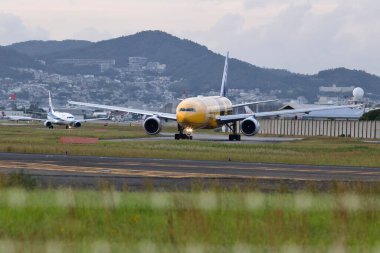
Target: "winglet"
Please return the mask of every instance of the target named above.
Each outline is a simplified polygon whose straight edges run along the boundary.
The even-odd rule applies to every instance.
[[[223,75],[221,87],[220,94],[221,97],[226,97],[227,93],[227,81],[228,69],[228,65],[229,53],[228,51],[225,59],[225,62]]]

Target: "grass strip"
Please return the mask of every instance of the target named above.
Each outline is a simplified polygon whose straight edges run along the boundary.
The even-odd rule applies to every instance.
[[[133,141],[134,138],[147,137],[141,126],[133,126],[88,124],[84,127],[79,129],[56,129],[50,130],[39,125],[13,126],[0,126],[0,152],[41,153],[98,156],[135,157],[146,158],[176,159],[233,161],[246,162],[261,162],[320,165],[336,165],[380,167],[380,145],[371,143],[365,143],[357,139],[313,137],[301,141],[270,144],[254,144],[194,141],[176,141],[172,140],[162,141]],[[59,139],[63,136],[96,137],[101,139],[100,144],[60,144]],[[120,138],[131,140],[123,142],[112,142],[106,140]]]

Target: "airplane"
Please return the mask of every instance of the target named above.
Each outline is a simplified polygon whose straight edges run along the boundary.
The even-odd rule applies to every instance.
[[[254,113],[251,109],[242,114],[234,114],[234,109],[238,107],[244,107],[250,105],[270,102],[275,100],[262,101],[247,103],[233,105],[231,101],[226,97],[227,93],[227,79],[229,54],[227,53],[225,60],[222,82],[219,96],[200,96],[183,99],[176,108],[176,113],[167,113],[114,106],[72,101],[68,101],[69,104],[87,107],[105,109],[113,111],[118,111],[139,114],[146,116],[143,126],[147,134],[152,135],[160,133],[163,121],[172,120],[177,121],[178,131],[180,133],[174,135],[175,140],[184,139],[192,139],[192,133],[194,129],[214,129],[225,125],[233,132],[229,136],[229,141],[241,141],[241,136],[238,132],[237,122],[240,122],[240,131],[247,136],[252,136],[258,133],[260,129],[260,125],[257,117],[278,116],[286,114],[308,113],[312,111],[329,110],[341,108],[356,107],[355,105],[333,106],[314,108],[290,110],[263,112]]]
[[[82,123],[82,122],[86,122],[98,120],[104,120],[109,118],[100,118],[92,119],[80,120],[76,120],[74,116],[70,113],[62,112],[55,111],[53,107],[51,95],[50,91],[48,92],[49,96],[49,107],[47,115],[47,119],[44,123],[44,125],[50,129],[54,129],[54,125],[65,125],[67,129],[73,127],[77,128],[81,127]]]
[[[38,120],[36,121],[41,121],[41,119],[34,118],[27,116],[15,116],[9,115],[11,116],[5,115],[7,114],[3,111],[2,111],[0,119],[14,121],[33,121]]]

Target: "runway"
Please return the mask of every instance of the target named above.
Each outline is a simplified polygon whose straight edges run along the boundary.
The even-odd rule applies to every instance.
[[[314,181],[320,182],[345,181],[380,182],[380,168],[332,166],[291,165],[287,164],[250,163],[209,161],[169,160],[157,159],[123,158],[80,156],[0,153],[0,173],[9,173],[22,171],[40,180],[46,185],[75,185],[80,186],[93,185],[104,179],[118,185],[126,184],[130,186],[139,187],[146,183],[147,179],[157,186],[168,185],[175,186],[188,185],[191,180],[203,180],[208,181],[217,180],[223,184],[240,184],[254,180],[273,182],[283,180],[303,182]]]

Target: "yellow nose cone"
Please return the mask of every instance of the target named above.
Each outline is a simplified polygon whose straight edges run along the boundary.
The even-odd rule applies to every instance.
[[[186,117],[185,112],[177,112],[176,117],[178,123],[181,124],[185,122]]]
[[[189,98],[183,101],[178,105],[176,113],[176,118],[178,123],[183,127],[189,127],[194,129],[204,127],[205,124],[207,124],[206,119],[206,115],[204,105],[201,104],[198,100]]]

